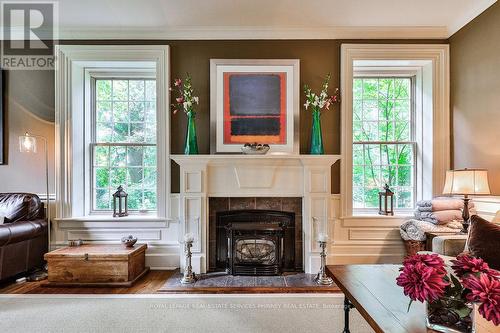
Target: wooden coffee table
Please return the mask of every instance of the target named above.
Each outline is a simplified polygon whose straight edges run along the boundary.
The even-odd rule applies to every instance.
[[[403,288],[396,285],[396,278],[399,274],[399,265],[346,265],[342,266],[327,266],[327,271],[345,295],[344,307],[345,313],[345,326],[344,333],[349,333],[349,310],[354,306],[376,332],[389,332],[394,333],[405,332],[420,333],[434,331],[426,329],[426,314],[424,304],[414,301],[408,313],[407,310],[410,299],[403,294]]]
[[[45,254],[44,258],[48,263],[48,282],[43,286],[53,286],[66,287],[70,286],[79,287],[85,286],[98,287],[129,287],[149,271],[149,267],[145,267],[145,252],[148,246],[143,244],[128,248],[122,245],[83,245],[75,247],[67,247],[55,250]]]

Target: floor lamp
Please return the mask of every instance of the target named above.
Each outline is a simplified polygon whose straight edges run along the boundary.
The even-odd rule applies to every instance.
[[[38,140],[43,142],[45,157],[45,166],[46,188],[46,203],[47,215],[46,213],[48,232],[48,251],[50,251],[51,234],[50,213],[49,190],[49,177],[48,154],[48,147],[47,140],[44,136],[29,134],[27,131],[23,136],[19,136],[19,149],[21,153],[36,153]],[[47,276],[46,272],[38,272],[33,275],[28,279],[33,280],[41,280],[46,278]]]

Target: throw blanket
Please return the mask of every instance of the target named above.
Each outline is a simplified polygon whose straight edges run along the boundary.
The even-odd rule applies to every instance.
[[[462,212],[459,210],[446,210],[431,212],[423,212],[416,210],[414,216],[419,220],[430,222],[434,224],[445,224],[451,221],[458,220],[462,220]]]
[[[412,219],[404,222],[400,227],[400,231],[401,237],[405,240],[425,241],[426,239],[425,232],[456,232],[462,229],[461,223],[457,222],[451,222],[445,225],[437,225],[428,222]]]
[[[424,212],[434,211],[453,210],[461,210],[464,206],[463,200],[457,199],[433,199],[431,200],[423,200],[417,202],[417,210]],[[469,209],[474,208],[474,203],[469,201]]]
[[[414,214],[415,218],[419,220],[430,222],[434,224],[445,224],[452,221],[462,221],[462,210],[446,210],[430,212],[426,211],[421,211],[417,209]],[[476,211],[474,208],[470,210],[470,215],[476,215]]]

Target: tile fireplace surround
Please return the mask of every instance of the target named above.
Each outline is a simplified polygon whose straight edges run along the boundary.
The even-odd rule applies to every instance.
[[[303,270],[302,250],[303,246],[302,237],[302,198],[287,197],[283,198],[279,197],[234,197],[230,198],[224,197],[209,197],[209,235],[208,239],[209,265],[209,271],[213,271],[217,270],[216,259],[217,242],[216,223],[217,213],[247,210],[268,210],[289,213],[293,213],[295,221],[291,229],[294,235],[294,258],[293,258],[295,270],[299,271]]]
[[[234,155],[172,155],[172,159],[180,166],[180,185],[179,218],[181,233],[193,233],[197,240],[193,247],[193,268],[196,273],[206,273],[210,268],[210,257],[213,261],[215,239],[212,220],[216,210],[249,209],[268,209],[294,212],[301,221],[302,242],[296,251],[300,251],[305,273],[314,273],[318,271],[320,262],[319,248],[314,238],[316,234],[312,221],[312,217],[327,221],[329,230],[333,230],[333,221],[331,183],[331,167],[340,157],[336,155],[274,155],[256,156]],[[184,263],[182,252],[180,265],[183,270]]]

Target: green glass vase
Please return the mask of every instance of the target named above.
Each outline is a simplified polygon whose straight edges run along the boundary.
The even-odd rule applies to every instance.
[[[196,130],[195,121],[195,112],[191,111],[187,112],[187,116],[188,120],[187,127],[185,145],[184,154],[187,155],[193,155],[198,154],[198,150]]]
[[[312,114],[313,114],[311,137],[310,154],[315,155],[320,155],[324,154],[324,149],[322,136],[321,123],[321,114],[320,110],[313,110]]]

